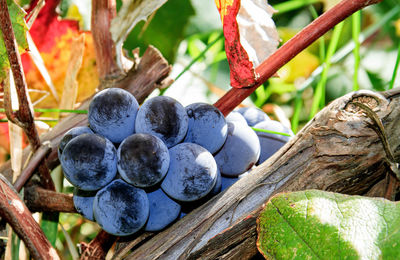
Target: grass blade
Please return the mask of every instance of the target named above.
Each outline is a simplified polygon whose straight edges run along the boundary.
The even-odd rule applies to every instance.
[[[303,106],[302,93],[297,93],[295,99],[294,110],[291,122],[292,130],[295,134],[297,132],[299,124],[300,118],[300,114]]]
[[[286,133],[280,132],[269,130],[262,129],[258,128],[251,127],[254,131],[258,132],[262,132],[267,133],[276,134],[284,136],[288,136],[291,137],[292,135]]]
[[[354,44],[353,54],[354,58],[354,64],[353,85],[353,90],[355,91],[359,90],[358,77],[358,73],[360,61],[360,43],[359,38],[361,27],[361,11],[358,11],[352,15],[352,36]]]
[[[79,255],[77,250],[71,237],[69,234],[60,223],[60,226],[66,240],[68,249],[73,260],[75,260],[79,259]]]
[[[321,78],[316,88],[314,97],[309,118],[311,119],[317,112],[321,105],[325,105],[325,86],[327,81],[328,73],[329,70],[331,65],[331,59],[336,50],[340,37],[343,28],[344,22],[342,22],[337,25],[334,27],[332,38],[328,47],[327,53],[325,61],[325,65],[322,72]]]
[[[187,65],[175,78],[174,81],[176,81],[186,72],[199,60],[207,53],[210,48],[220,40],[223,39],[223,32],[221,32],[215,39],[206,46],[204,50]],[[168,87],[161,90],[159,96],[163,95],[165,92],[169,87]]]
[[[389,87],[389,89],[392,89],[394,86],[395,81],[399,65],[400,61],[400,44],[399,42],[398,49],[397,57],[396,61],[392,77]]]
[[[286,1],[282,3],[274,5],[273,8],[279,12],[276,14],[275,15],[283,14],[284,13],[298,9],[311,4],[321,2],[321,0],[297,0],[293,1]]]
[[[319,56],[321,61],[324,60],[325,60],[325,37],[323,36],[318,40],[319,42]],[[315,20],[318,16],[318,14],[314,6],[312,5],[310,5],[309,9],[312,16]]]

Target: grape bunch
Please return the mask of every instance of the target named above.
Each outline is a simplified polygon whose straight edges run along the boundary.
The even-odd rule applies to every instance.
[[[275,134],[255,132],[250,126],[264,129],[292,133],[278,122],[270,120],[266,114],[260,110],[250,109],[240,109],[225,118],[219,110],[213,106],[205,103],[195,103],[184,107],[175,99],[165,96],[159,96],[148,99],[140,107],[132,94],[120,88],[110,88],[99,92],[94,96],[89,106],[88,117],[89,126],[71,128],[63,137],[57,150],[65,177],[74,187],[73,199],[76,210],[86,218],[97,222],[105,231],[117,236],[128,236],[142,229],[148,231],[160,231],[185,214],[232,184],[250,171],[253,166],[263,162],[289,139]]]

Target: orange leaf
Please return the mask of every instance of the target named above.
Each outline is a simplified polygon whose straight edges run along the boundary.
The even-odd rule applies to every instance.
[[[77,21],[60,19],[55,11],[60,1],[58,0],[47,0],[45,5],[40,12],[29,31],[35,44],[41,55],[45,65],[55,87],[58,97],[62,96],[65,78],[71,54],[71,44],[74,38],[78,38],[81,33],[79,30],[79,25]],[[77,102],[80,102],[89,97],[95,90],[99,83],[96,65],[95,55],[92,36],[89,32],[85,32],[85,52],[83,57],[82,66],[77,75],[78,89],[78,93]],[[43,91],[51,92],[41,74],[34,64],[29,55],[23,54],[22,60],[28,86],[31,91],[31,96],[33,103],[43,97]],[[54,108],[59,105],[55,97],[50,95],[40,101],[40,107]],[[33,8],[37,2],[36,0],[31,5],[28,14]]]

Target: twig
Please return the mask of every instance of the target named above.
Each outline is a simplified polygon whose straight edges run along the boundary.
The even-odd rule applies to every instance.
[[[118,237],[109,234],[103,230],[101,230],[98,234],[91,242],[87,244],[83,242],[82,241],[81,246],[82,254],[80,259],[82,260],[97,259],[105,259],[106,254],[113,244],[117,241]]]
[[[116,62],[116,51],[115,44],[112,38],[110,31],[111,20],[115,17],[116,13],[116,5],[115,0],[92,0],[92,6],[91,31],[93,36],[95,48],[96,56],[96,62],[99,74],[100,82],[105,83],[104,81],[112,80],[120,77],[123,73],[118,66]],[[106,84],[100,84],[103,85],[108,85]]]
[[[74,206],[73,202],[73,198],[71,194],[66,194],[48,190],[41,188],[37,186],[30,186],[25,189],[25,193],[24,200],[28,208],[33,212],[62,212],[75,213],[77,212]]]
[[[25,205],[20,199],[18,195],[9,182],[0,174],[0,216],[8,222],[21,239],[22,239],[29,250],[34,259],[60,259],[56,251],[49,242],[38,224],[33,218],[31,213]]]
[[[381,2],[383,0],[343,0],[311,23],[282,46],[256,68],[256,73],[259,77],[255,85],[249,88],[240,88],[242,89],[233,88],[228,92],[214,104],[224,115],[228,114],[246,98],[258,88],[262,84],[272,76],[284,65],[312,43],[318,39],[330,29],[343,20],[357,11],[367,6]]]
[[[50,142],[45,142],[33,155],[31,159],[29,161],[27,165],[23,170],[19,177],[14,184],[15,189],[19,192],[22,188],[23,186],[33,173],[38,166],[43,160],[45,157],[51,150]]]
[[[9,88],[9,84],[5,84],[3,83],[5,95],[4,97],[6,113],[9,120],[21,127],[25,133],[33,150],[36,151],[41,145],[38,133],[34,123],[33,114],[27,92],[27,86],[22,67],[21,59],[10,18],[6,0],[0,0],[0,29],[1,29],[11,68],[13,75],[19,103],[19,107],[18,111],[14,112],[11,109],[11,100]],[[54,183],[53,183],[48,169],[43,162],[39,167],[39,171],[42,185],[46,188],[55,190]]]

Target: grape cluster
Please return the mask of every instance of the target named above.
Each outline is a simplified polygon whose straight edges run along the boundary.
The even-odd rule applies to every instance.
[[[58,153],[65,177],[75,187],[73,199],[76,210],[86,218],[96,222],[106,231],[114,235],[123,236],[131,235],[141,229],[148,231],[160,231],[178,218],[216,194],[230,186],[238,179],[248,173],[254,165],[261,163],[289,139],[273,134],[254,132],[249,126],[270,130],[292,133],[278,122],[270,120],[263,111],[255,109],[240,109],[225,118],[219,110],[213,106],[205,103],[195,103],[184,107],[175,99],[165,96],[154,97],[147,100],[140,107],[133,95],[123,89],[109,88],[96,94],[90,102],[88,116],[89,126],[73,128],[64,135],[59,146]]]

